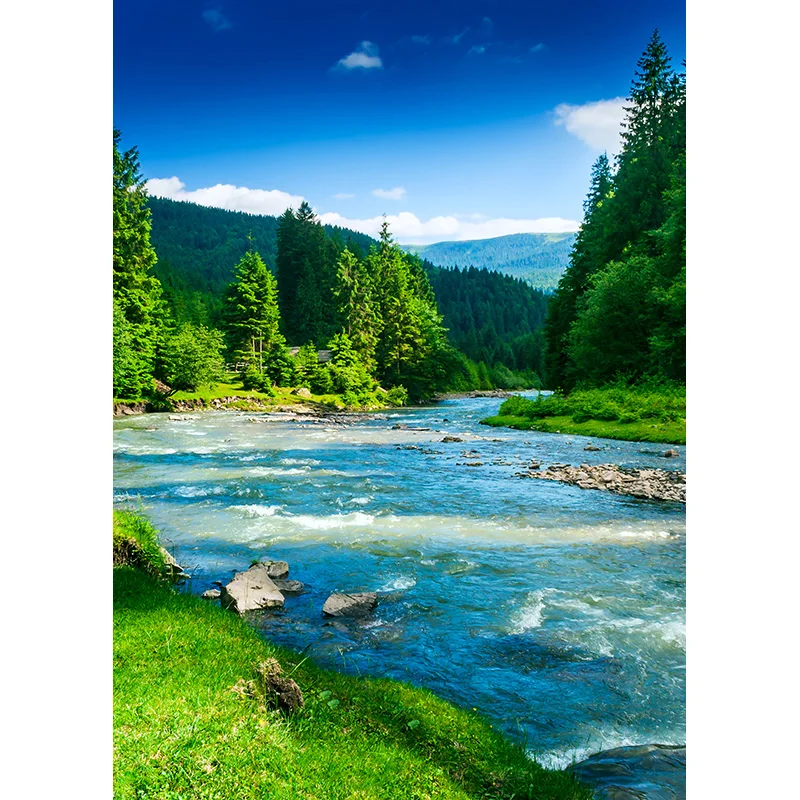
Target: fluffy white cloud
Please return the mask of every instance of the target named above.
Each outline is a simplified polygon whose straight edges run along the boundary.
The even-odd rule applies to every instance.
[[[579,222],[560,218],[544,218],[532,220],[501,218],[486,218],[478,213],[466,217],[446,216],[437,216],[424,221],[411,212],[402,212],[396,215],[388,215],[386,219],[396,240],[404,244],[426,244],[441,241],[456,241],[489,238],[516,233],[549,233],[578,231]],[[320,218],[322,223],[349,228],[373,236],[377,236],[384,218],[380,216],[364,219],[347,218],[337,213],[324,213]]]
[[[378,47],[374,43],[365,40],[351,53],[337,62],[336,68],[342,70],[382,68],[382,61],[378,54]]]
[[[350,199],[355,197],[355,194],[341,192],[331,196],[335,199],[340,200]]]
[[[305,198],[277,190],[252,189],[245,187],[239,187],[229,184],[220,184],[187,192],[184,183],[175,176],[170,178],[157,178],[148,180],[146,184],[147,191],[152,195],[180,201],[189,201],[200,205],[264,215],[279,215],[289,207],[298,207]]]
[[[232,27],[232,23],[230,21],[219,9],[212,8],[203,11],[202,16],[203,20],[216,32],[226,30]]]
[[[621,124],[624,118],[624,107],[626,100],[622,96],[607,100],[602,100],[579,105],[560,104],[554,109],[556,125],[563,125],[567,130],[593,149],[599,151],[607,151],[610,155],[619,152],[621,141]]]
[[[399,186],[391,189],[387,190],[381,188],[373,190],[371,194],[376,197],[392,200],[401,200],[405,198],[406,194],[406,188]]]

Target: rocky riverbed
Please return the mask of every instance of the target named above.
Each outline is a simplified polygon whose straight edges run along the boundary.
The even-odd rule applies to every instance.
[[[639,498],[686,503],[686,476],[683,472],[657,469],[645,469],[627,468],[612,464],[574,466],[566,464],[552,464],[542,470],[540,463],[533,461],[527,470],[516,474],[521,477],[562,482],[584,489],[601,490]]]

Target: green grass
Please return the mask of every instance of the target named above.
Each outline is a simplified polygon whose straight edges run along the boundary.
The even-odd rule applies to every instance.
[[[533,399],[516,396],[508,399],[501,406],[498,415],[482,420],[482,424],[498,427],[508,427],[634,441],[681,444],[686,444],[686,408],[685,387],[678,385],[661,385],[654,387],[631,387],[616,385],[599,389],[577,390],[565,396],[555,395]]]
[[[522,430],[535,430],[545,432],[583,435],[598,438],[605,438],[621,440],[671,444],[686,444],[685,422],[663,423],[651,423],[643,422],[625,423],[593,420],[577,423],[568,416],[560,416],[537,419],[531,419],[526,417],[498,415],[482,420],[481,424],[497,427],[507,427]]]
[[[427,691],[386,679],[366,679],[323,670],[307,659],[264,641],[244,620],[206,601],[173,591],[168,584],[125,565],[114,569],[114,797],[137,799],[219,798],[287,800],[368,800],[385,798],[589,800],[591,792],[566,773],[542,769],[473,711],[459,709]],[[237,682],[253,678],[256,665],[273,656],[302,689],[306,705],[289,717],[231,689]]]
[[[154,576],[166,576],[169,571],[164,552],[160,546],[158,532],[146,518],[129,511],[115,509],[112,515],[114,565],[134,566]]]

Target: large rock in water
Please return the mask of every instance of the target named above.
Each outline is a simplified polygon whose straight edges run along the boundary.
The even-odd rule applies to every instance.
[[[637,746],[622,747],[600,752],[567,768],[580,781],[594,787],[594,800],[686,800],[686,747],[680,746],[649,744]]]
[[[284,603],[284,596],[275,585],[269,575],[267,565],[259,563],[244,572],[237,573],[232,581],[225,586],[222,592],[221,602],[223,606],[243,615],[247,611],[278,607],[282,607]]]
[[[371,592],[350,594],[346,593],[334,593],[329,596],[322,609],[324,615],[333,617],[350,616],[361,616],[369,613],[377,606],[378,594]]]

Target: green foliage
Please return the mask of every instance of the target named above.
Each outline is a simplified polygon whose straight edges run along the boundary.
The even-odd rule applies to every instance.
[[[223,356],[224,342],[222,332],[201,326],[195,326],[185,322],[165,343],[163,355],[165,381],[173,388],[193,391],[202,385],[213,385],[224,378],[225,362]]]
[[[160,283],[151,273],[156,261],[156,254],[150,243],[150,212],[146,204],[146,194],[139,166],[138,152],[135,147],[121,153],[118,146],[121,138],[121,133],[115,129],[113,144],[113,273],[114,341],[113,390],[115,396],[135,399],[149,393],[152,389],[157,350],[167,318],[167,309],[163,302]]]
[[[408,401],[408,393],[404,386],[396,386],[389,389],[385,398],[390,405],[398,407],[406,405]]]
[[[614,175],[604,155],[593,166],[590,192],[584,207],[585,217],[570,258],[570,263],[549,306],[546,328],[547,351],[546,370],[548,385],[569,390],[578,384],[601,385],[621,376],[637,381],[656,376],[685,382],[685,148],[685,78],[672,71],[666,49],[655,31],[638,65],[626,109],[622,148]]]

